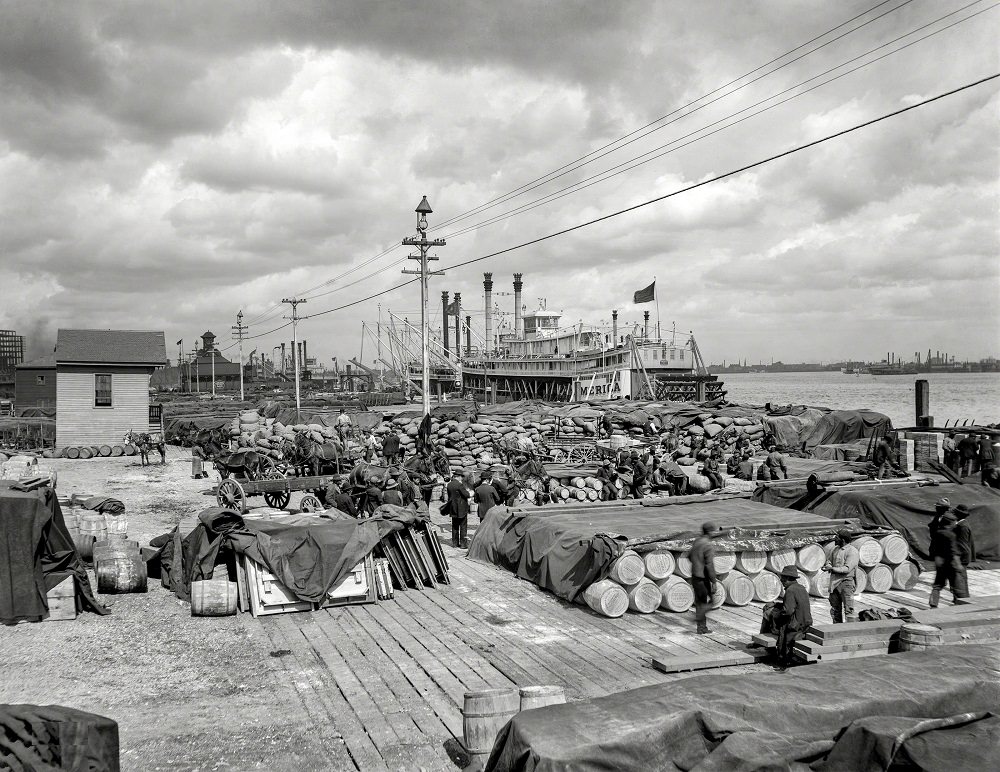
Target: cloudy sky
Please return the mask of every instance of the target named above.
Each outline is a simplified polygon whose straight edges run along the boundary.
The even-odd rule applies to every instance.
[[[59,326],[160,329],[189,348],[206,327],[225,339],[241,308],[260,352],[290,338],[276,302],[295,293],[308,297],[304,315],[338,308],[398,284],[406,253],[398,243],[413,232],[414,207],[427,194],[443,269],[677,190],[997,72],[1000,8],[963,0],[728,2],[221,2],[122,3],[0,2],[0,326],[28,334],[29,356],[46,352]],[[431,282],[432,318],[440,324],[440,292],[457,290],[482,326],[482,271],[493,271],[496,292],[510,292],[512,271],[525,273],[525,304],[565,311],[564,322],[600,324],[618,307],[623,323],[642,318],[631,292],[658,278],[660,321],[695,331],[707,360],[831,360],[946,350],[961,358],[1000,354],[1000,241],[998,237],[998,87],[995,80],[856,133],[587,228],[449,272]],[[322,361],[359,355],[362,321],[388,320],[388,311],[419,319],[419,287],[414,285],[304,321],[299,333]],[[600,149],[658,120],[630,143]],[[513,298],[498,294],[495,301],[508,312]]]

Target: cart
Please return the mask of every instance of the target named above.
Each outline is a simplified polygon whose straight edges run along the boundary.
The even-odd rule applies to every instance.
[[[250,479],[239,477],[227,477],[220,481],[216,495],[220,506],[242,513],[247,512],[247,499],[254,496],[263,496],[266,503],[271,507],[281,509],[288,505],[292,491],[307,491],[300,503],[300,511],[311,512],[323,509],[322,503],[316,494],[324,490],[334,479],[337,475],[328,475],[301,477],[286,477],[276,470],[272,470],[269,477],[265,479]]]

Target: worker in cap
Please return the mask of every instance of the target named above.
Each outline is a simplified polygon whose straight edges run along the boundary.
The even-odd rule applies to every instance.
[[[404,506],[404,499],[399,489],[398,482],[394,479],[389,479],[385,485],[385,489],[382,495],[382,504],[400,506]]]
[[[946,497],[941,497],[935,504],[935,512],[933,517],[928,526],[932,540],[935,533],[940,523],[941,517],[946,513],[950,511],[951,507],[950,500]]]
[[[452,531],[452,545],[457,548],[467,548],[467,538],[468,516],[471,510],[469,502],[470,492],[464,483],[464,473],[460,470],[456,470],[453,474],[453,479],[447,483],[445,494],[447,498],[441,508],[441,514],[451,517]]]
[[[600,463],[600,465],[594,477],[602,483],[600,494],[601,494],[601,501],[618,500],[618,490],[616,484],[618,477],[618,472],[613,466],[610,460],[606,459]]]
[[[784,589],[784,599],[777,603],[765,605],[763,622],[761,632],[774,632],[777,636],[778,664],[776,669],[783,672],[792,662],[794,641],[804,638],[806,631],[812,624],[810,605],[808,592],[799,581],[799,571],[795,565],[788,565],[781,570],[779,578]]]
[[[938,525],[931,538],[930,555],[935,565],[935,574],[930,595],[929,604],[931,608],[937,608],[941,592],[946,586],[950,586],[953,594],[953,599],[963,597],[961,593],[962,588],[958,587],[956,581],[956,567],[961,565],[958,550],[956,532],[957,518],[950,512],[946,512],[938,519]]]
[[[382,485],[384,480],[381,476],[373,475],[369,480],[368,484],[363,494],[361,506],[359,508],[365,515],[370,517],[374,512],[383,502]]]
[[[484,520],[488,511],[502,502],[496,489],[491,482],[491,478],[489,473],[485,473],[481,475],[480,485],[474,490],[474,499],[478,504],[478,514],[480,522]]]
[[[955,590],[958,597],[969,597],[967,571],[969,565],[977,559],[973,534],[969,525],[968,519],[971,513],[969,507],[964,504],[959,504],[953,509],[953,514],[956,519],[955,529],[956,547],[958,555],[958,562],[955,567]]]
[[[822,570],[830,572],[830,590],[829,599],[833,623],[849,623],[857,621],[854,609],[854,595],[856,591],[855,573],[858,567],[860,558],[858,549],[852,544],[852,534],[849,529],[843,528],[836,531],[835,546]]]
[[[710,632],[707,623],[707,613],[711,609],[713,596],[717,590],[718,583],[714,565],[715,552],[713,540],[722,534],[722,530],[716,527],[714,523],[707,522],[702,525],[701,534],[694,541],[689,553],[692,569],[692,583],[695,599],[697,634],[706,634]]]

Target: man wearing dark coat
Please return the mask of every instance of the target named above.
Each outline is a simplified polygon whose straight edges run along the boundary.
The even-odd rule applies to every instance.
[[[958,597],[969,597],[967,570],[969,565],[977,559],[973,535],[967,519],[971,513],[967,505],[960,504],[955,507],[954,514],[957,520],[955,527],[956,548],[958,555],[958,562],[955,567],[955,590]]]
[[[480,485],[475,489],[475,499],[478,503],[478,516],[481,523],[484,520],[486,513],[493,507],[502,502],[496,490],[490,481],[490,477],[489,473],[483,473],[481,479]]]
[[[385,463],[390,466],[398,462],[399,458],[400,444],[400,440],[399,436],[393,428],[385,437],[382,444],[382,451],[385,458]]]
[[[714,565],[715,553],[713,540],[719,537],[723,532],[712,523],[708,522],[702,524],[702,534],[695,539],[689,552],[692,575],[691,581],[695,597],[695,605],[696,633],[705,634],[710,632],[707,623],[707,613],[711,609],[714,595],[717,588],[717,577]]]
[[[357,518],[357,509],[352,498],[342,490],[340,486],[335,483],[331,483],[326,489],[324,498],[327,505]]]
[[[382,495],[382,503],[398,506],[404,506],[404,500],[402,494],[400,493],[399,486],[396,480],[391,479],[385,484],[385,489]]]
[[[955,516],[950,512],[944,514],[940,519],[937,529],[933,532],[930,549],[930,553],[935,565],[935,575],[929,601],[930,608],[937,608],[941,592],[945,586],[950,585],[953,595],[953,599],[967,597],[967,590],[959,586],[956,577],[957,572],[961,569],[961,565],[955,532],[957,521]]]
[[[769,632],[774,631],[777,635],[778,661],[778,670],[783,670],[792,664],[793,648],[794,642],[805,637],[806,631],[813,623],[808,592],[798,581],[799,572],[796,566],[790,565],[781,569],[780,580],[784,589],[784,599],[776,604],[766,604],[764,608],[764,617],[761,632]]]
[[[464,474],[460,471],[456,471],[446,487],[446,500],[441,513],[450,516],[452,523],[452,543],[454,547],[463,548],[467,547],[467,535],[468,517],[470,510],[468,497],[469,492],[464,483]]]

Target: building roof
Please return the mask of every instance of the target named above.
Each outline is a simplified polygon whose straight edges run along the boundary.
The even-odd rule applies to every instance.
[[[215,334],[210,331],[207,331],[200,336],[203,338],[213,338],[218,337]]]
[[[164,331],[106,330],[80,330],[58,329],[55,357],[57,363],[74,364],[92,363],[165,366],[166,354]]]
[[[53,369],[56,365],[56,360],[54,353],[16,365],[16,369]]]

